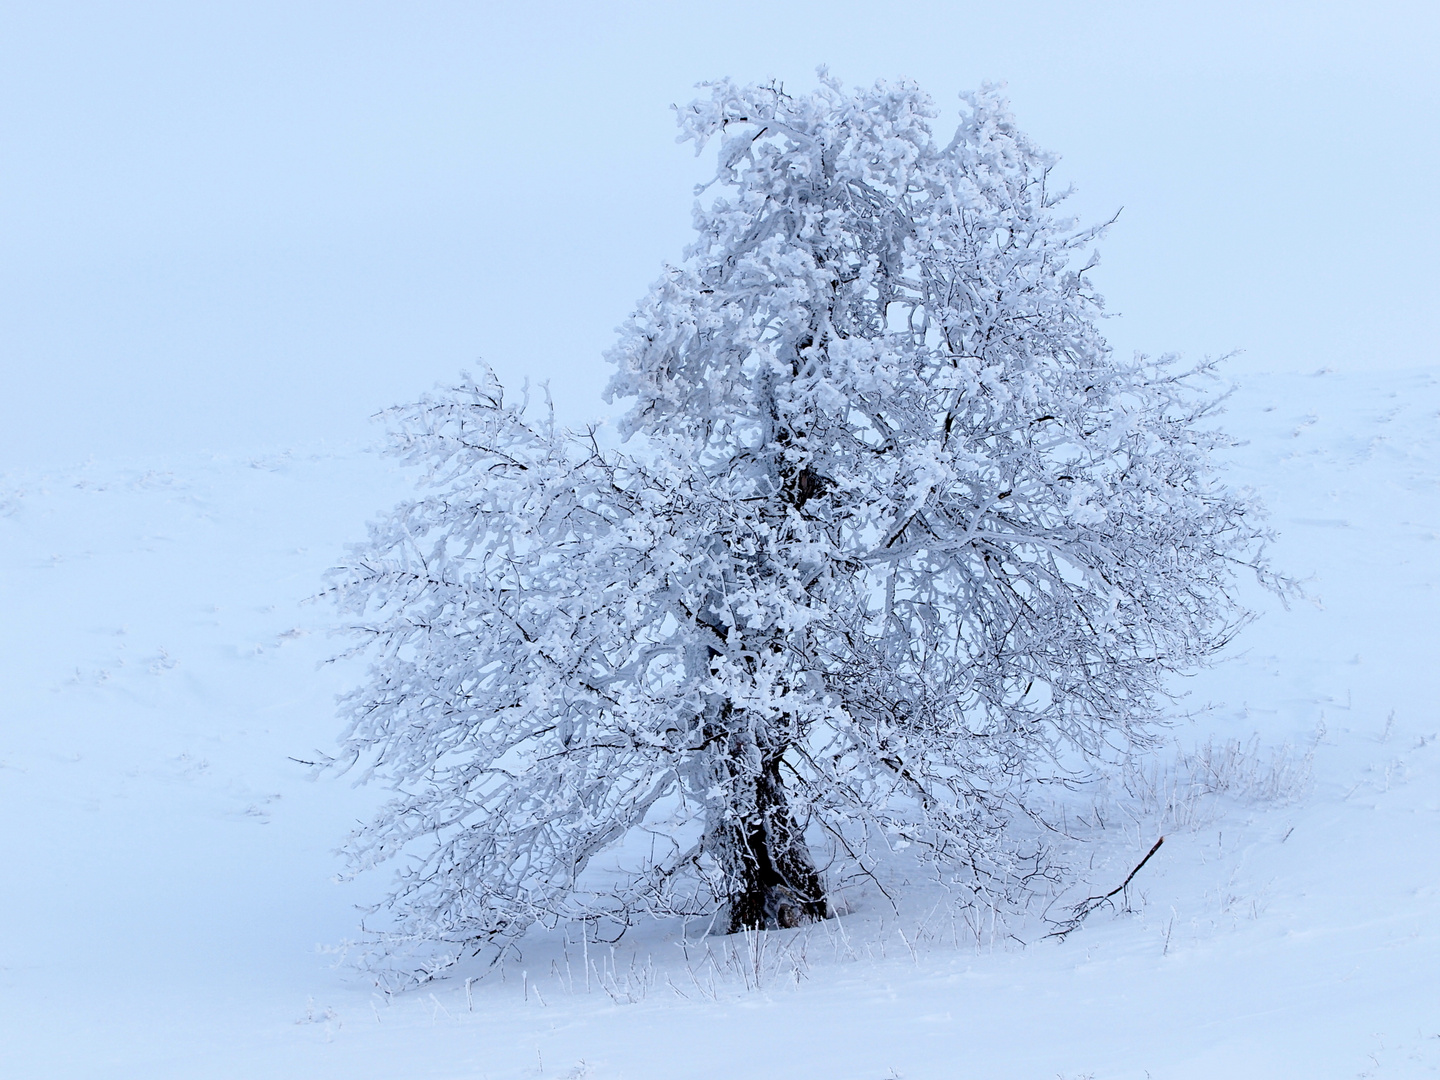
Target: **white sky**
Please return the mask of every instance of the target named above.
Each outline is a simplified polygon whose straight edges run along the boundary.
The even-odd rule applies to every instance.
[[[601,353],[635,300],[689,238],[691,186],[703,170],[675,138],[669,104],[691,99],[695,81],[723,75],[810,87],[817,62],[848,82],[914,77],[952,114],[957,91],[1004,78],[1022,128],[1063,157],[1062,174],[1081,188],[1075,204],[1090,220],[1125,207],[1095,279],[1121,317],[1108,328],[1118,348],[1203,354],[1245,349],[1233,371],[1434,365],[1440,337],[1437,186],[1440,121],[1440,4],[1200,4],[1177,16],[1160,4],[752,2],[713,4],[246,2],[83,4],[3,0],[0,20],[0,470],[204,450],[232,453],[364,437],[369,413],[418,394],[484,357],[509,381],[551,378],[562,418],[575,423],[603,411]]]

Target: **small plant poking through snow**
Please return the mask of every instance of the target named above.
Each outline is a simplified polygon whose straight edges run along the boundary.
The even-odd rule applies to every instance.
[[[1257,735],[1247,740],[1232,739],[1217,743],[1210,739],[1193,749],[1178,748],[1168,758],[1159,754],[1127,761],[1120,771],[1120,782],[1127,797],[1121,811],[1133,820],[1143,820],[1162,833],[1178,830],[1194,830],[1211,825],[1223,811],[1223,801],[1244,805],[1289,803],[1303,795],[1309,784],[1314,747],[1302,753],[1289,744],[1265,748]]]

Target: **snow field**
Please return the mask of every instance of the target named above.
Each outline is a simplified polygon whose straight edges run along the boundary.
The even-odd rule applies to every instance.
[[[1231,480],[1259,488],[1278,534],[1275,560],[1315,597],[1286,609],[1256,589],[1264,616],[1239,637],[1231,661],[1188,680],[1173,747],[1123,782],[1068,798],[1064,810],[1085,879],[1060,905],[1115,887],[1161,834],[1166,842],[1125,891],[1061,944],[1036,917],[997,927],[955,907],[897,857],[881,879],[898,906],[859,882],[842,894],[846,914],[823,925],[734,939],[668,925],[636,928],[615,946],[581,944],[576,929],[533,935],[502,971],[386,999],[318,946],[341,943],[383,880],[335,887],[333,847],[381,793],[329,778],[313,783],[297,759],[334,744],[333,696],[360,676],[353,664],[323,664],[335,649],[328,606],[302,603],[366,519],[407,490],[389,461],[357,448],[309,448],[259,459],[86,465],[42,476],[0,476],[3,719],[0,736],[0,1076],[794,1078],[1423,1076],[1440,1072],[1440,726],[1434,656],[1440,532],[1440,371],[1398,373],[1245,375],[1224,424],[1248,443],[1233,453]]]

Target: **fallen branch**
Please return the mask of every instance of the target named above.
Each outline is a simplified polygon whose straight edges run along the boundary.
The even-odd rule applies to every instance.
[[[1101,906],[1110,902],[1115,895],[1124,891],[1136,875],[1159,849],[1165,840],[1162,835],[1152,846],[1146,854],[1130,872],[1121,884],[1104,895],[1091,897],[1072,908],[1072,916],[1056,930],[1046,935],[1047,938],[1054,937],[1062,940],[1081,925],[1087,916]]]

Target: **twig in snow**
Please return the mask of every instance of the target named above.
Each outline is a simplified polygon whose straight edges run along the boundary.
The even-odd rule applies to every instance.
[[[1071,918],[1062,923],[1058,929],[1045,936],[1063,939],[1078,928],[1089,915],[1100,906],[1109,902],[1117,894],[1125,890],[1136,875],[1159,849],[1164,841],[1163,835],[1154,844],[1140,861],[1130,872],[1121,884],[1102,896],[1092,896],[1073,908]]]

